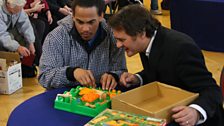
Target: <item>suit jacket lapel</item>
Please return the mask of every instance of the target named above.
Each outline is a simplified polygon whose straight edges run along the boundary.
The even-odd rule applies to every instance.
[[[163,30],[164,32],[164,28],[162,26],[158,28],[157,33],[153,42],[151,50],[149,57],[146,56],[145,53],[140,53],[141,58],[144,69],[147,71],[147,74],[148,78],[146,78],[150,81],[155,81],[157,77],[157,70],[159,62],[159,60],[162,55],[163,49],[164,35]]]

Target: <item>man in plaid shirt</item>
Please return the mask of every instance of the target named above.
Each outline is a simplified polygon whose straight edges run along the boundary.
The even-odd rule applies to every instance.
[[[41,57],[39,66],[40,70],[39,81],[42,86],[48,89],[55,88],[73,86],[80,84],[84,86],[92,86],[90,87],[102,86],[102,89],[110,90],[115,88],[119,79],[120,75],[125,71],[127,71],[124,50],[116,48],[116,42],[110,29],[106,24],[105,20],[103,19],[104,1],[100,0],[75,0],[72,7],[73,11],[73,15],[70,15],[58,22],[59,26],[47,35],[43,47],[43,52]]]

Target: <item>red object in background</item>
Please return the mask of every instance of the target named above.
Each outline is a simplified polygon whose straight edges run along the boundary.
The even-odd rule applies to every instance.
[[[30,56],[24,57],[22,59],[22,64],[28,66],[30,66],[30,68],[33,64],[35,57],[35,55],[31,54]]]
[[[24,7],[24,9],[30,9],[30,7],[31,9],[30,4],[34,2],[34,0],[25,0],[27,1]],[[40,0],[43,5],[44,3],[45,7],[43,9],[44,12],[48,10],[49,10],[49,8],[48,4],[46,0]]]

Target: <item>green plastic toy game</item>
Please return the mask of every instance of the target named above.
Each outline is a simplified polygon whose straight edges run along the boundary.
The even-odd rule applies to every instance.
[[[57,94],[57,96],[55,100],[54,108],[57,109],[66,111],[70,112],[87,116],[94,117],[107,108],[111,108],[111,97],[112,97],[122,92],[113,90],[111,92],[107,91],[102,91],[104,90],[91,88],[77,86],[76,88],[72,88],[69,92],[67,91],[66,91],[62,94]]]

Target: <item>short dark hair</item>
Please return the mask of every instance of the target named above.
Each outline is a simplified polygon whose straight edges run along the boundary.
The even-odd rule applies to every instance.
[[[88,7],[86,8],[90,7],[94,7],[95,6],[96,7],[98,12],[97,12],[100,17],[103,12],[105,7],[105,3],[104,0],[74,0],[72,4],[73,15],[75,15],[75,10],[76,6],[84,7]]]
[[[147,9],[140,5],[130,5],[123,8],[111,17],[108,22],[109,26],[110,26],[114,29],[120,31],[120,30],[124,30],[127,34],[131,36],[135,36],[140,33],[140,34],[144,32],[145,30],[147,38],[148,37],[152,37],[154,33],[154,32],[161,24],[158,20],[153,17]]]

